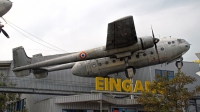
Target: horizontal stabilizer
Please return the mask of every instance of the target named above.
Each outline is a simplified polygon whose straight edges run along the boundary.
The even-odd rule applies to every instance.
[[[33,73],[36,78],[46,78],[48,75],[48,71],[46,69],[42,69],[40,68],[38,69],[33,69]]]

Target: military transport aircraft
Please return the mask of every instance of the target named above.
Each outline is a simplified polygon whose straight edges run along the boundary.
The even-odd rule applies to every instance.
[[[33,58],[28,58],[23,48],[24,47],[13,48],[13,54],[14,66],[13,70],[17,76],[26,76],[33,72],[36,78],[44,78],[48,76],[48,72],[71,68],[72,74],[79,76],[85,77],[106,76],[113,73],[120,72],[125,70],[126,76],[129,78],[128,74],[127,76],[128,69],[132,69],[134,73],[136,68],[138,68],[164,63],[169,63],[176,60],[180,59],[184,53],[188,51],[190,47],[189,43],[183,39],[167,38],[155,38],[154,34],[152,29],[152,36],[142,37],[137,37],[134,24],[133,18],[132,16],[129,16],[119,19],[108,24],[107,39],[106,46],[95,48],[74,53],[64,54],[56,56],[56,58],[53,58],[42,61],[40,61],[42,56],[33,56]]]
[[[195,54],[199,59],[199,60],[195,60],[192,62],[200,64],[200,57],[200,53],[195,53]]]
[[[0,17],[1,17],[7,13],[11,8],[12,6],[12,2],[9,0],[0,0]],[[9,36],[6,32],[6,31],[2,29],[2,28],[5,26],[1,24],[1,21],[0,24],[0,34],[2,32],[8,39],[9,37]]]
[[[199,59],[199,60],[192,61],[195,63],[200,64],[200,57],[200,53],[195,53],[195,54]],[[200,76],[200,71],[198,72],[195,73]]]

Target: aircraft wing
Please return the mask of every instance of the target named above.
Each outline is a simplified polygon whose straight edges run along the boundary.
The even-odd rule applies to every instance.
[[[107,50],[119,48],[126,47],[134,44],[137,43],[137,37],[134,24],[133,18],[132,16],[129,16],[122,18],[108,24],[107,38],[106,49]]]
[[[200,53],[195,53],[195,54],[200,60]]]

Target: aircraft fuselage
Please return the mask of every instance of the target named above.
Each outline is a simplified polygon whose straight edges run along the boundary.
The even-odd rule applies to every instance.
[[[159,56],[159,60],[154,47],[149,48],[145,50],[142,50],[134,52],[133,53],[130,57],[127,57],[128,62],[128,66],[131,66],[135,68],[139,68],[153,65],[170,62],[179,58],[186,52],[190,49],[189,43],[182,39],[164,38],[159,40],[161,41],[157,43],[158,52]],[[124,70],[127,66],[124,61],[124,60],[120,58],[116,59],[118,58],[103,57],[105,58],[101,58],[77,62],[75,64],[72,68],[72,74],[79,76],[88,77],[101,76],[105,76],[114,73],[124,71]]]

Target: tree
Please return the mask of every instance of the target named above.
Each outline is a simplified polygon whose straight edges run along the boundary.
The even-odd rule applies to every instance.
[[[200,86],[197,86],[196,89],[196,93],[199,94],[200,92]]]
[[[191,84],[196,80],[195,78],[190,76],[186,76],[184,73],[179,70],[178,73],[176,73],[173,79],[169,80],[166,75],[163,77],[158,76],[160,75],[156,75],[155,80],[153,83],[149,84],[149,91],[144,91],[141,96],[138,97],[137,102],[143,105],[145,109],[145,110],[149,111],[162,112],[168,112],[172,111],[179,112],[183,112],[189,106],[188,101],[191,98],[195,95],[195,91],[188,91],[188,89],[184,87],[186,86],[184,85]],[[197,90],[199,89],[200,91],[200,86],[197,86]]]
[[[13,108],[10,108],[13,107],[15,103],[11,103],[13,102],[17,102],[16,101],[20,100],[20,94],[14,93],[0,93],[0,112],[5,112],[7,110],[13,110],[14,112]],[[17,85],[15,84],[14,84],[5,77],[3,73],[0,73],[0,86],[7,87],[12,87]],[[25,111],[22,112],[27,112],[27,110],[26,108]],[[10,107],[8,107],[8,103],[10,106]]]

